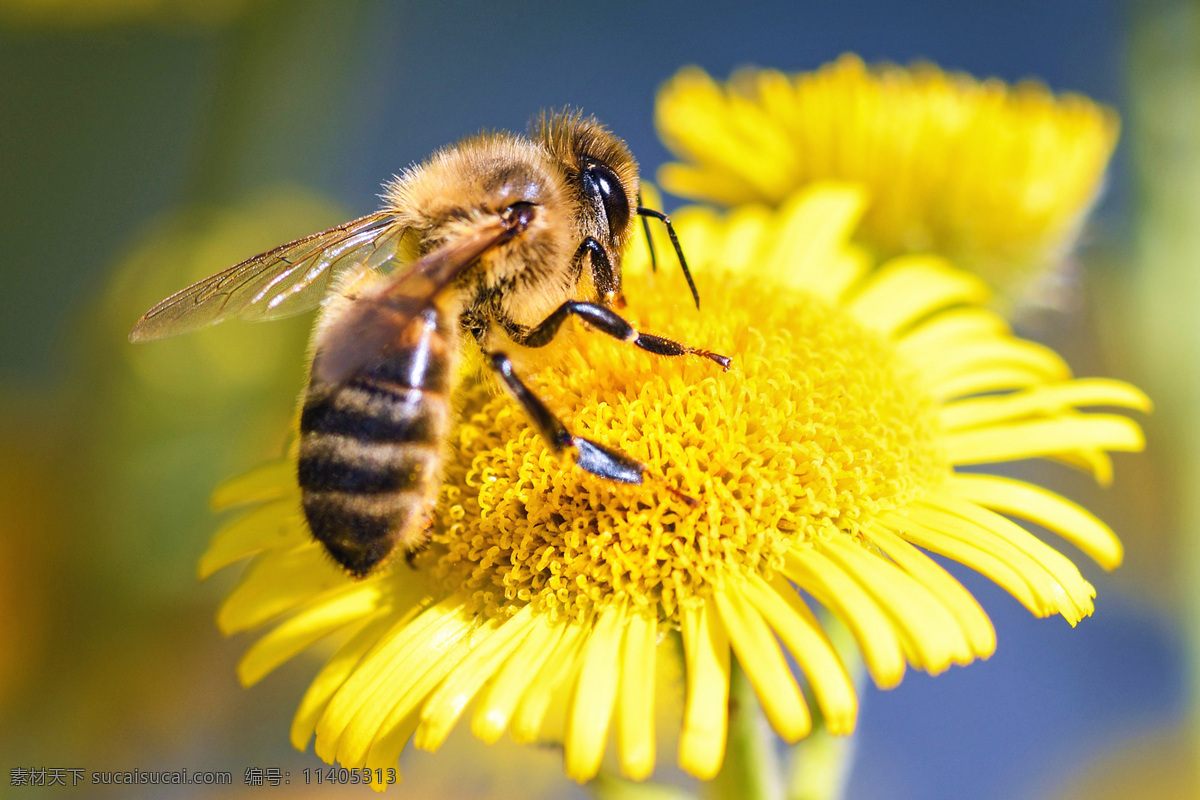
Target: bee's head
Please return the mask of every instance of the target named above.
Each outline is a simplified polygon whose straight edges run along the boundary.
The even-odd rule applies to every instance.
[[[533,140],[545,147],[557,167],[562,170],[575,208],[576,229],[582,244],[590,236],[601,246],[610,267],[608,276],[596,268],[597,257],[593,255],[592,264],[598,299],[605,304],[619,302],[621,295],[621,256],[632,232],[638,200],[639,184],[637,164],[624,142],[610,132],[593,117],[585,117],[578,111],[564,110],[544,113],[532,125]]]

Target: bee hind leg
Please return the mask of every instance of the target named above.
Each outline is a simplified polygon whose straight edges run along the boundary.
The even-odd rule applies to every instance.
[[[489,362],[514,398],[519,402],[533,420],[542,436],[556,453],[572,450],[575,463],[587,472],[606,479],[623,483],[642,484],[645,467],[637,461],[615,450],[582,437],[573,436],[564,425],[534,393],[516,375],[510,360],[503,352],[488,353]]]

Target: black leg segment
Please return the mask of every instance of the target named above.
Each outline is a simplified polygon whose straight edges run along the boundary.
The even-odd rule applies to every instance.
[[[586,471],[597,476],[622,483],[639,484],[643,482],[644,466],[635,460],[617,451],[587,439],[573,436],[562,423],[520,379],[515,373],[510,359],[503,353],[493,352],[488,355],[490,363],[513,396],[522,406],[533,420],[541,435],[557,454],[572,448],[575,463]]]
[[[620,289],[608,255],[601,244],[593,236],[588,236],[581,243],[572,260],[572,266],[577,275],[582,269],[582,263],[585,256],[589,256],[594,284],[598,295],[605,303],[611,303],[616,299]]]
[[[645,221],[647,217],[653,218],[663,222],[666,228],[671,242],[676,252],[681,267],[691,292],[697,309],[699,308],[699,297],[697,288],[691,275],[677,235],[668,215],[659,211],[643,207],[639,205],[635,212]],[[650,251],[653,255],[653,246]]]
[[[568,301],[557,309],[539,325],[525,332],[516,332],[515,340],[520,344],[531,347],[540,347],[549,344],[567,317],[576,315],[599,330],[615,338],[632,343],[645,351],[664,356],[696,355],[707,358],[728,369],[731,362],[729,358],[712,352],[690,347],[666,338],[638,332],[632,325],[614,311],[596,303]]]

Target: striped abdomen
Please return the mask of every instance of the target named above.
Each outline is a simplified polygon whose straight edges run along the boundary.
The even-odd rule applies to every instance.
[[[397,344],[336,388],[321,386],[315,377],[309,387],[300,422],[299,480],[304,511],[313,534],[339,563],[356,576],[365,576],[399,544],[411,549],[422,542],[439,487],[443,444],[450,427],[449,399],[455,331],[435,309],[408,321]]]

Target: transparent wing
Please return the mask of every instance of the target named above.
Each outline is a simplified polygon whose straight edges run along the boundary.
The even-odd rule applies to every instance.
[[[269,320],[293,315],[316,307],[324,297],[333,278],[348,268],[362,264],[377,269],[395,257],[406,228],[398,223],[394,212],[380,211],[285,244],[235,265],[189,286],[155,305],[134,326],[129,339],[136,342],[164,338],[214,324],[235,316],[250,320]]]
[[[434,324],[428,312],[434,311],[437,296],[485,253],[524,232],[529,222],[528,211],[522,218],[505,216],[479,225],[472,231],[460,234],[408,265],[392,279],[383,281],[364,295],[356,297],[348,310],[332,322],[314,359],[313,374],[319,381],[332,386],[340,385],[375,359],[407,338],[404,334],[413,321],[423,317],[421,324]]]

